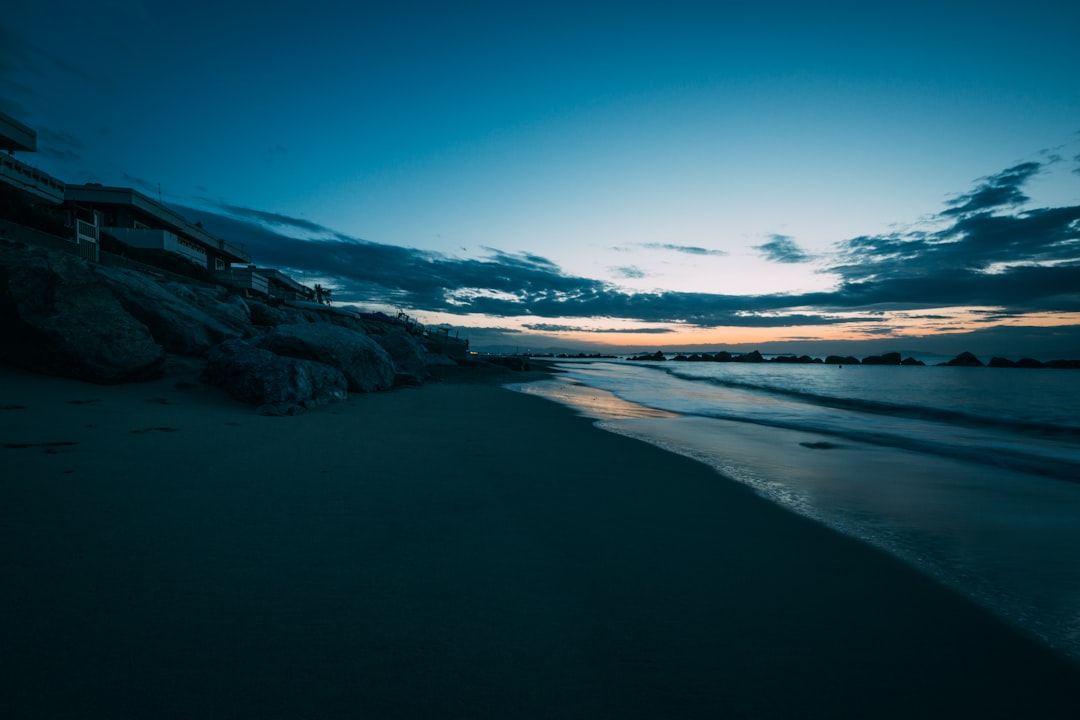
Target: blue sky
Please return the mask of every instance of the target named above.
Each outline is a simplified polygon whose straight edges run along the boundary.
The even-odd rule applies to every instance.
[[[255,260],[334,287],[339,301],[408,312],[427,322],[448,322],[491,344],[677,346],[827,339],[902,340],[915,346],[920,335],[1052,326],[1061,346],[1080,352],[1080,43],[1080,6],[1062,2],[842,3],[543,3],[261,3],[257,12],[222,3],[115,0],[43,3],[17,0],[0,25],[0,108],[38,130],[40,153],[22,158],[68,181],[132,186],[180,207],[187,216],[252,252]]]

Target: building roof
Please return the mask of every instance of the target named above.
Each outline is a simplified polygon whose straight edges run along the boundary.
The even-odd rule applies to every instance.
[[[174,211],[163,204],[150,198],[131,188],[111,187],[94,184],[66,185],[65,198],[68,202],[98,205],[112,205],[129,207],[154,220],[166,229],[197,241],[215,250],[227,258],[230,262],[241,263],[250,263],[250,255],[245,251],[211,234],[202,228],[191,223]]]
[[[0,111],[0,149],[11,151],[36,151],[36,131]]]

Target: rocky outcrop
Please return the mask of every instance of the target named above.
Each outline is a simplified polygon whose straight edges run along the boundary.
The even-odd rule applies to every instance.
[[[824,361],[825,364],[848,365],[857,365],[861,364],[858,358],[851,356],[828,355]]]
[[[183,299],[201,309],[219,323],[241,337],[250,337],[255,334],[250,307],[243,297],[222,287],[209,287],[172,282],[163,285],[167,290],[177,297]]]
[[[160,377],[165,358],[164,349],[157,344],[146,326],[128,313],[106,285],[100,282],[84,261],[74,256],[45,249],[4,242],[0,247],[0,355],[10,363],[38,372],[73,377],[99,383],[115,383]]]
[[[339,370],[348,381],[348,389],[357,392],[369,392],[388,389],[393,386],[395,375],[394,363],[389,354],[376,342],[362,333],[329,323],[280,325],[258,341],[259,347],[283,356],[323,363]]]
[[[946,363],[947,366],[960,367],[984,367],[984,364],[975,356],[969,352],[964,352]]]
[[[261,414],[274,415],[293,415],[317,405],[346,400],[348,381],[340,371],[322,363],[282,356],[254,346],[242,340],[228,340],[211,348],[207,355],[207,364],[202,377],[205,381],[222,388],[238,400],[257,405]]]
[[[758,350],[732,357],[734,362],[753,363],[761,363],[764,359]]]
[[[862,363],[864,365],[900,365],[902,361],[902,358],[900,354],[895,352],[891,352],[876,356],[870,356],[863,358]]]
[[[649,354],[643,354],[627,358],[628,360],[637,361],[666,361],[667,359],[662,351],[656,351],[655,353]]]
[[[427,359],[428,353],[420,342],[403,328],[393,327],[388,332],[381,334],[374,334],[369,336],[389,354],[393,362],[395,370],[395,385],[419,384],[430,377]]]
[[[95,266],[93,271],[110,289],[126,310],[146,326],[155,340],[170,352],[182,355],[201,356],[212,346],[226,339],[250,336],[252,330],[249,317],[229,303],[219,302],[212,304],[206,296],[178,283],[160,284],[148,275],[126,269]],[[197,304],[200,300],[215,312],[209,313]]]

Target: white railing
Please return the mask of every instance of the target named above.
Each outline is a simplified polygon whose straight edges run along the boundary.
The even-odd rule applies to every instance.
[[[77,240],[81,241],[86,240],[95,243],[99,241],[99,228],[95,225],[82,220],[77,220],[76,224]]]

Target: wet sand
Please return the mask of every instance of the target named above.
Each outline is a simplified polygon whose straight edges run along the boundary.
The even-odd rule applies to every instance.
[[[157,382],[106,388],[0,367],[0,561],[2,568],[0,715],[16,718],[339,718],[687,718],[1080,717],[1080,671],[962,598],[887,555],[773,505],[699,463],[596,428],[562,406],[501,388],[522,376],[459,371],[420,388],[360,396],[295,417],[263,417],[199,382],[182,365]]]

